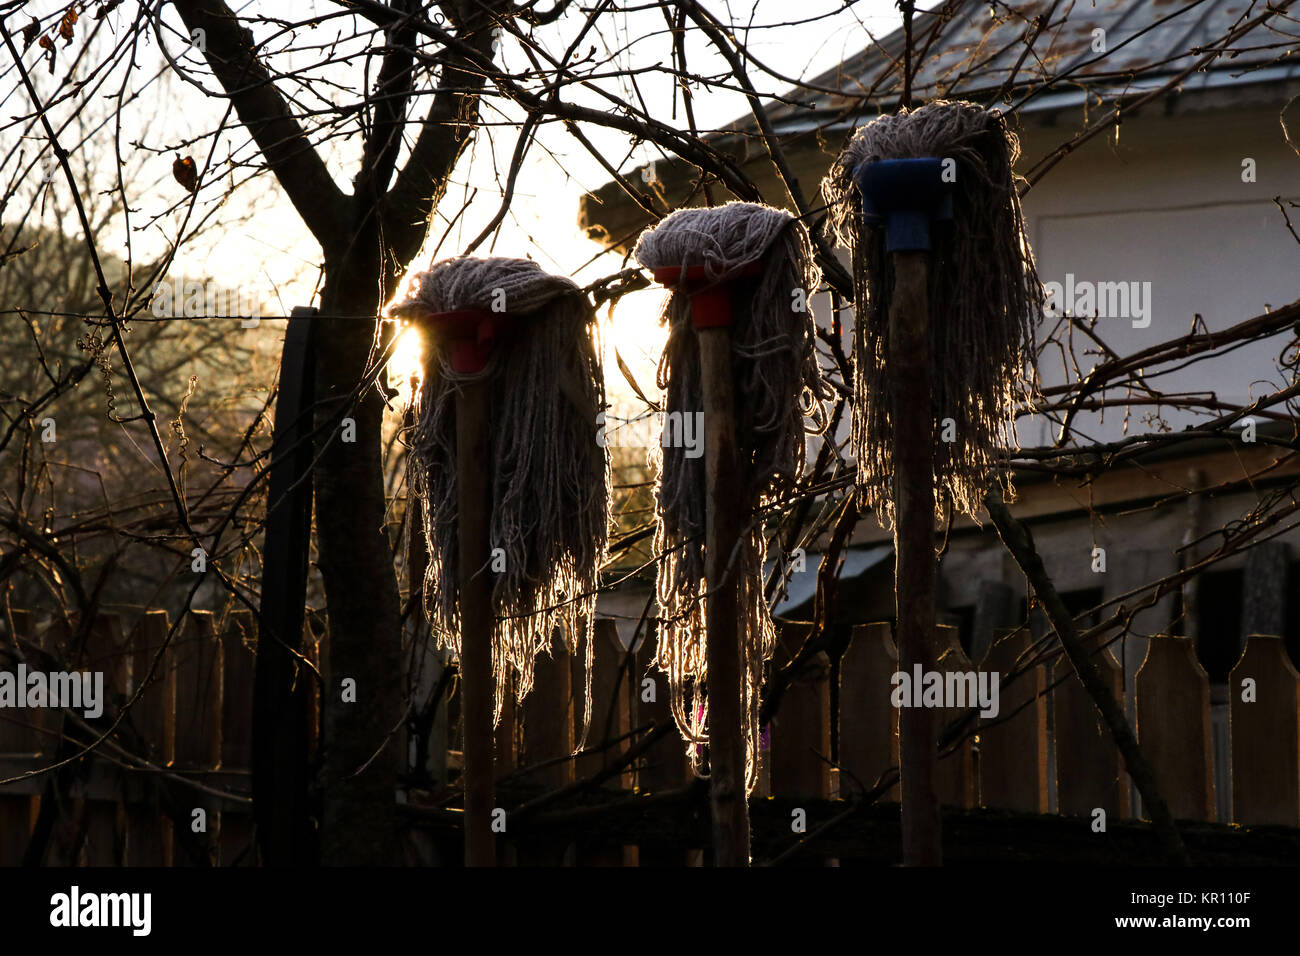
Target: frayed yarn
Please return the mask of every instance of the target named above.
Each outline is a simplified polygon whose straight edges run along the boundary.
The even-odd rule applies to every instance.
[[[505,567],[494,573],[492,657],[496,688],[493,719],[499,721],[512,674],[515,694],[522,700],[532,688],[536,655],[549,651],[557,627],[571,653],[585,652],[584,728],[590,725],[594,621],[599,572],[608,552],[610,468],[608,452],[597,439],[597,414],[604,406],[603,376],[594,340],[595,316],[588,299],[570,279],[549,275],[529,259],[463,257],[443,261],[416,277],[410,296],[390,311],[418,318],[421,314],[472,309],[507,312],[516,319],[481,373],[457,373],[451,368],[448,342],[435,332],[425,334],[424,378],[416,398],[416,423],[409,440],[414,491],[426,501],[424,530],[430,557],[424,584],[425,610],[439,645],[460,654],[455,399],[464,382],[487,379],[493,385],[489,416],[491,459],[483,468],[491,499],[490,545]]]
[[[853,169],[869,160],[938,157],[956,160],[953,222],[935,224],[929,272],[929,329],[936,436],[944,419],[953,419],[956,440],[934,443],[934,477],[936,508],[941,515],[949,506],[975,518],[984,492],[996,470],[999,449],[1016,446],[1014,419],[1017,403],[1031,401],[1037,385],[1033,368],[1034,330],[1045,298],[1028,241],[1012,169],[1020,147],[1001,114],[966,102],[935,101],[913,110],[882,116],[859,128],[822,183],[822,194],[829,208],[827,228],[834,240],[851,251],[857,303],[854,338],[855,378],[851,436],[857,459],[857,488],[865,505],[875,510],[887,527],[893,528],[893,426],[887,401],[890,385],[888,322],[893,273],[884,230],[864,222]]]
[[[763,263],[761,274],[748,282],[731,329],[737,443],[743,489],[741,539],[729,574],[734,576],[740,613],[738,630],[744,657],[743,706],[747,788],[752,791],[757,779],[763,666],[776,649],[775,630],[761,585],[766,548],[761,508],[796,482],[804,469],[808,415],[817,431],[825,429],[824,390],[815,353],[815,326],[809,302],[820,278],[808,233],[789,213],[757,204],[729,203],[718,208],[677,210],[640,237],[633,254],[645,269],[703,266],[708,277],[723,281],[751,262]],[[704,541],[707,493],[704,456],[690,458],[678,441],[651,450],[651,464],[656,470],[657,519],[654,548],[659,560],[656,589],[660,618],[656,664],[668,677],[673,717],[685,740],[693,772],[700,774],[700,746],[707,743],[707,665],[704,612]],[[683,292],[672,292],[661,315],[670,332],[658,369],[658,386],[665,391],[665,422],[703,411],[698,341],[691,320],[690,297]]]

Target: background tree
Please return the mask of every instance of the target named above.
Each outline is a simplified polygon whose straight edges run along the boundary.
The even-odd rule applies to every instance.
[[[97,0],[84,4],[0,2],[8,44],[0,181],[5,184],[0,311],[11,350],[1,356],[5,503],[0,572],[38,577],[65,608],[80,604],[64,567],[77,568],[86,534],[103,533],[106,556],[142,541],[174,561],[200,543],[218,558],[204,594],[232,605],[256,606],[256,546],[262,520],[272,363],[280,327],[264,320],[257,337],[235,337],[229,325],[150,321],[155,284],[187,275],[230,288],[251,286],[259,267],[235,246],[284,239],[264,301],[287,313],[274,288],[303,274],[310,278],[316,391],[313,434],[314,546],[328,619],[330,676],[356,680],[357,704],[341,705],[327,692],[322,858],[329,863],[388,863],[395,859],[396,736],[408,706],[400,685],[402,612],[395,554],[402,507],[392,500],[401,447],[386,411],[380,314],[412,262],[450,253],[486,253],[529,198],[517,193],[522,171],[558,140],[586,153],[650,223],[681,204],[760,199],[792,209],[812,227],[834,314],[821,317],[819,355],[836,398],[832,421],[846,423],[853,369],[844,345],[852,282],[821,236],[823,212],[794,174],[771,117],[827,91],[767,60],[756,41],[788,31],[817,31],[824,12],[765,5],[754,15],[692,0],[645,5],[497,0],[321,0],[300,7],[253,3],[234,10],[221,0]],[[1060,360],[1064,379],[1019,413],[1056,422],[1059,441],[1005,453],[1004,467],[1078,480],[1098,476],[1153,448],[1232,434],[1247,415],[1282,423],[1260,439],[1293,457],[1297,385],[1294,303],[1209,334],[1201,327],[1128,356],[1116,353],[1089,320],[1066,315],[1041,330],[1039,364]],[[837,650],[831,621],[840,554],[860,517],[848,496],[854,478],[838,426],[816,450],[799,490],[768,515],[775,548],[824,546],[814,631],[792,662],[767,681],[764,716],[776,710],[787,677],[818,650]],[[100,511],[65,516],[35,461],[40,420],[62,401],[112,434],[87,440],[132,450],[131,456],[101,469],[110,484],[152,475],[147,506],[129,520],[117,490],[100,492]],[[1097,625],[1110,641],[1126,633],[1135,611],[1222,560],[1296,524],[1295,484],[1287,480],[1220,536],[1219,547],[1171,575],[1145,582]],[[1159,391],[1158,371],[1280,336],[1279,384],[1239,404]],[[1063,26],[1066,10],[997,2],[991,16],[1016,28],[1023,54],[1001,97],[1009,112],[1074,81],[1032,54],[1036,42]],[[909,18],[910,30],[873,86],[843,101],[846,117],[898,106],[942,25],[971,4],[950,0]],[[1190,70],[1148,91],[1118,94],[1060,132],[1060,147],[1025,164],[1030,189],[1086,141],[1115,132],[1121,117],[1174,91]],[[1084,410],[1193,408],[1204,422],[1189,433],[1150,427],[1115,441],[1092,441],[1073,426]],[[1286,1],[1254,9],[1193,55],[1201,67],[1238,53],[1253,28],[1270,27],[1279,59],[1294,46]],[[631,487],[613,557],[649,560],[650,504]],[[696,120],[706,98],[750,109],[752,124],[723,134]],[[604,258],[612,274],[587,284],[602,309],[636,284],[615,257]],[[843,33],[845,49],[869,47],[877,40],[860,24]],[[274,210],[277,236],[242,234],[240,223],[266,223]],[[1131,83],[1161,68],[1126,65],[1111,78]],[[987,64],[977,52],[951,76],[978,76]],[[449,238],[470,217],[484,225],[467,243]],[[188,585],[174,603],[182,617],[196,600]],[[1183,4],[1167,16],[1196,16],[1197,4]],[[227,387],[221,375],[254,358]],[[548,236],[538,235],[530,249],[545,256]],[[832,140],[840,133],[816,129],[803,135]],[[345,419],[355,425],[355,442],[343,441]],[[1081,364],[1079,341],[1099,354]],[[663,176],[643,175],[654,158]],[[210,480],[194,480],[201,460]]]

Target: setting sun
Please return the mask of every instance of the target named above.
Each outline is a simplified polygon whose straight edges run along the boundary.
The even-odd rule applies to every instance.
[[[418,328],[408,325],[399,330],[393,347],[393,351],[387,366],[390,386],[398,390],[400,402],[405,404],[411,397],[411,379],[422,377],[423,340]]]
[[[665,293],[663,289],[656,287],[625,295],[614,308],[612,319],[603,314],[600,325],[603,344],[606,387],[611,401],[616,404],[630,400],[639,401],[619,368],[615,353],[621,358],[646,396],[657,401],[656,370],[668,331],[658,323]]]

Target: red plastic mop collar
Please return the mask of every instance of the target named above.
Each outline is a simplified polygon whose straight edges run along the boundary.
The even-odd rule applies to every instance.
[[[452,370],[457,373],[478,373],[486,367],[499,338],[505,338],[518,317],[509,313],[472,309],[425,313],[422,317],[430,326],[448,339],[448,351]]]
[[[756,260],[741,267],[722,278],[713,278],[708,275],[704,266],[666,267],[652,270],[655,279],[664,286],[675,289],[681,287],[690,296],[692,324],[697,329],[729,326],[733,323],[732,302],[732,287],[737,280],[761,275],[764,265]]]

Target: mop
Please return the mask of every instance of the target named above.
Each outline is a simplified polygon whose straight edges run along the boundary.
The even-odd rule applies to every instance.
[[[851,435],[858,462],[857,480],[864,502],[892,526],[894,512],[891,488],[894,427],[888,404],[880,400],[891,387],[889,312],[896,279],[887,243],[891,196],[884,196],[864,209],[854,175],[867,176],[871,165],[881,160],[937,160],[924,186],[945,208],[935,210],[927,289],[931,379],[936,420],[953,419],[955,440],[936,443],[933,482],[939,514],[949,502],[959,512],[975,516],[996,464],[998,450],[1014,446],[1013,415],[1017,404],[1033,396],[1033,330],[1044,296],[1024,229],[1024,222],[1012,171],[1020,146],[1000,114],[968,103],[936,101],[911,111],[882,116],[858,129],[822,184],[829,210],[828,227],[839,244],[850,250],[858,305],[855,323],[855,393]]]
[[[597,440],[597,414],[604,406],[603,378],[593,337],[594,309],[570,279],[548,275],[532,260],[464,257],[442,261],[415,277],[408,297],[390,312],[415,321],[425,332],[425,369],[410,446],[414,491],[423,500],[429,559],[424,585],[425,608],[438,644],[459,656],[465,693],[467,775],[477,782],[475,817],[466,832],[480,841],[477,862],[486,865],[490,832],[482,813],[490,813],[492,732],[510,687],[521,700],[532,688],[536,655],[549,651],[557,627],[571,653],[585,652],[584,728],[590,723],[594,619],[599,570],[607,554],[610,478],[608,452]]]
[[[968,103],[937,101],[918,108],[880,117],[857,130],[823,182],[830,233],[852,253],[856,303],[852,442],[857,461],[857,488],[861,498],[895,534],[897,632],[901,671],[934,671],[935,516],[949,509],[975,516],[997,463],[997,452],[1013,443],[1016,401],[1032,396],[1033,327],[1043,300],[1012,174],[1019,147],[1000,114]],[[933,711],[915,706],[900,713],[903,860],[906,865],[938,865],[941,861],[939,806],[935,789],[936,723]]]
[[[775,648],[775,632],[761,583],[766,551],[761,508],[795,483],[804,467],[806,416],[824,428],[823,389],[815,352],[815,326],[808,301],[819,279],[807,230],[790,214],[757,204],[730,203],[717,208],[678,210],[641,235],[633,255],[673,291],[662,313],[670,332],[659,367],[658,385],[666,391],[664,437],[657,453],[657,514],[655,553],[660,556],[656,588],[661,620],[656,664],[668,675],[672,713],[685,741],[693,772],[701,774],[701,746],[707,744],[716,864],[747,865],[749,847],[745,799],[757,780],[762,670]],[[680,437],[685,415],[703,421],[704,455],[694,454]]]

